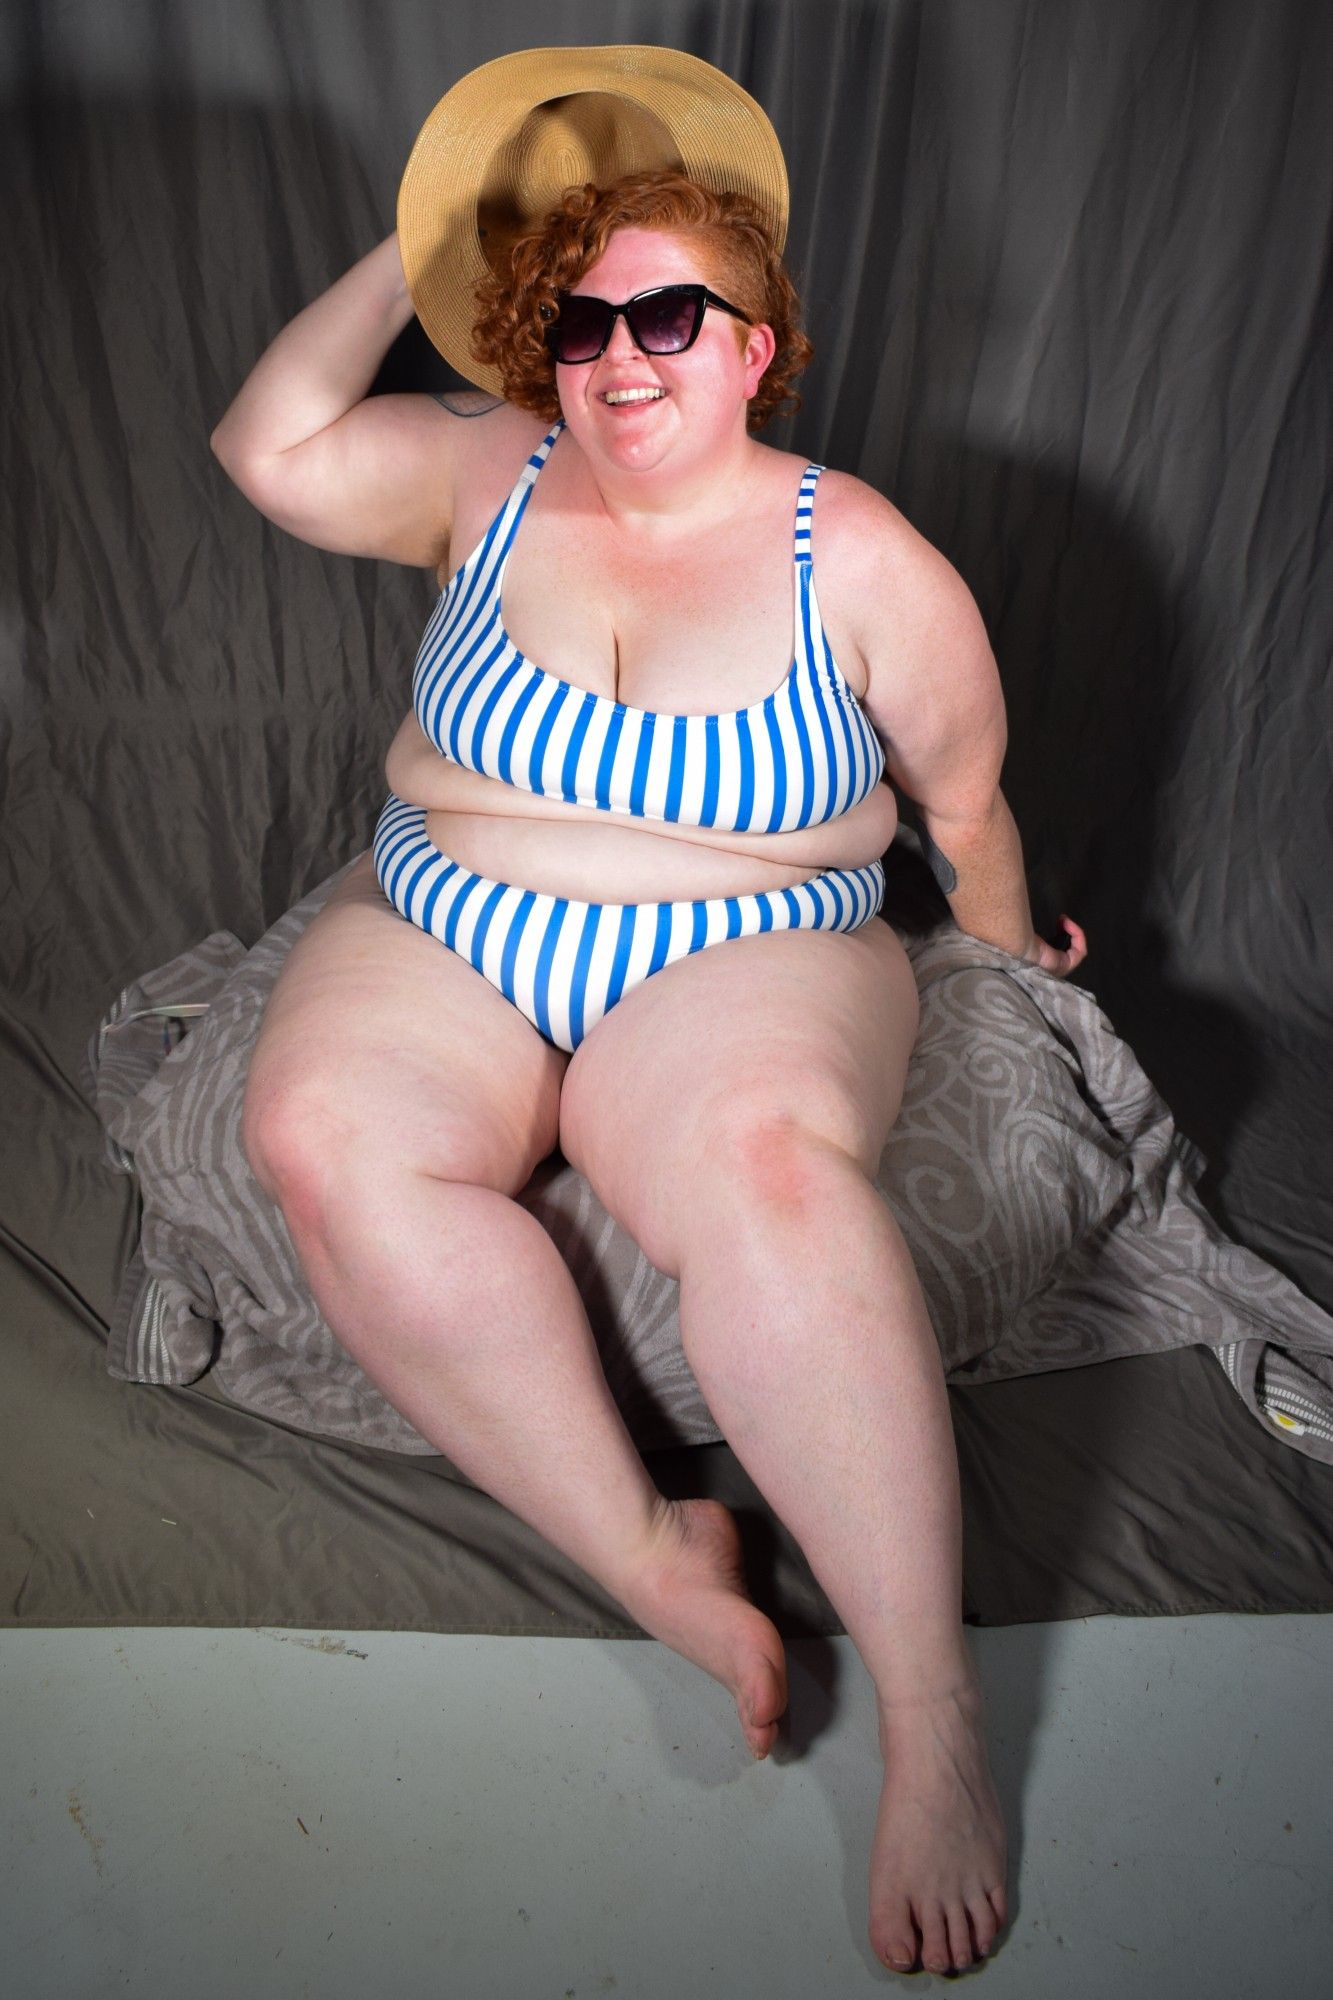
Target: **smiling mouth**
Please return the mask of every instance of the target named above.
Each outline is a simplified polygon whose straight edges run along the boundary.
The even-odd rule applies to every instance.
[[[612,407],[630,406],[652,402],[665,398],[667,391],[659,387],[610,390],[603,393],[602,401]]]

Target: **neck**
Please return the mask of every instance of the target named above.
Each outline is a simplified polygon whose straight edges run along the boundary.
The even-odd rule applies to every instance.
[[[705,460],[676,464],[653,464],[640,468],[584,453],[584,460],[607,517],[618,530],[665,538],[684,531],[695,534],[733,516],[756,478],[763,448],[750,438],[743,422],[735,434],[719,445]]]

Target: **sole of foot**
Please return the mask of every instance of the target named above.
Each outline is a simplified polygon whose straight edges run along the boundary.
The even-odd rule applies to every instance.
[[[747,1745],[755,1759],[765,1759],[774,1746],[788,1698],[785,1648],[775,1625],[753,1602],[746,1591],[741,1537],[734,1517],[722,1503],[704,1498],[664,1502],[652,1552],[622,1600],[644,1629],[717,1679],[732,1692]]]

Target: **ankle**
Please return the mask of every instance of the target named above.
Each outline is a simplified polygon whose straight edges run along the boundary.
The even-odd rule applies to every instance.
[[[913,1732],[927,1715],[958,1717],[970,1723],[980,1723],[985,1705],[980,1680],[970,1654],[964,1648],[925,1667],[924,1663],[876,1681],[876,1706],[881,1739]]]
[[[626,1563],[617,1594],[628,1604],[630,1595],[640,1600],[660,1589],[678,1559],[685,1540],[684,1503],[655,1492],[650,1500],[647,1520]]]

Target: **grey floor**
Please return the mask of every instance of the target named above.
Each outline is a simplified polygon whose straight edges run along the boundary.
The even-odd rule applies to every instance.
[[[879,1784],[870,1684],[847,1640],[792,1646],[790,1738],[765,1766],[748,1759],[725,1691],[653,1643],[282,1631],[98,1629],[0,1632],[3,1993],[15,2000],[137,1995],[502,2000],[683,2000],[683,1996],[848,1996],[940,1986],[926,1973],[901,1981],[876,1965],[865,1938],[866,1861]],[[993,1759],[1011,1830],[1013,1922],[994,1959],[969,1975],[995,2000],[1320,1996],[1333,1993],[1333,1617],[1102,1619],[972,1633],[989,1705]]]

